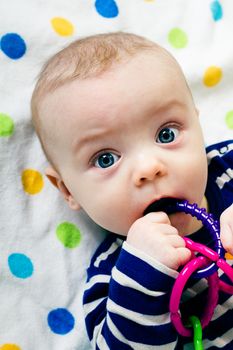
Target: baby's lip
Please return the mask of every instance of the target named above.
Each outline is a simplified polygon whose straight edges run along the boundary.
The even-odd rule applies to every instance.
[[[170,197],[164,197],[157,200],[148,205],[146,209],[144,211],[143,215],[145,215],[151,212],[155,212],[162,211],[168,214],[171,214],[177,211],[176,207],[176,203],[180,200],[179,199]]]

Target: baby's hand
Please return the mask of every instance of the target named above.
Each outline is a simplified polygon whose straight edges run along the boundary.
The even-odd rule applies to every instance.
[[[227,208],[222,214],[220,218],[220,235],[223,246],[227,252],[233,254],[233,204]]]
[[[190,250],[186,248],[184,240],[180,237],[176,228],[172,226],[166,213],[162,212],[152,212],[135,221],[128,232],[127,239],[127,243],[142,251],[156,260],[170,268],[177,270],[179,266],[184,264],[189,261],[191,254]]]

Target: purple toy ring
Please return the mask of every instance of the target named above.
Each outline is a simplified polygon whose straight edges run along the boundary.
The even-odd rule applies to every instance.
[[[225,252],[220,239],[220,226],[218,221],[213,219],[213,215],[206,212],[205,208],[199,208],[196,203],[192,204],[185,200],[179,200],[169,206],[168,211],[169,213],[176,212],[183,212],[191,215],[201,221],[210,233],[212,238],[215,243],[213,249],[217,254],[219,258],[224,258]],[[218,267],[214,261],[205,267],[200,269],[194,273],[193,277],[198,278],[206,277],[210,276],[213,272],[217,271]]]

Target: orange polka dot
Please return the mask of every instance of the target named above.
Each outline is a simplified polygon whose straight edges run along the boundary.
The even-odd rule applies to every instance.
[[[225,252],[225,259],[229,260],[233,260],[233,255],[231,255],[231,254],[227,252],[226,254]]]

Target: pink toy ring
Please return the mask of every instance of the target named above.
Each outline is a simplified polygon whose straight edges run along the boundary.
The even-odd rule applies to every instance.
[[[193,251],[200,253],[204,256],[213,261],[213,262],[216,266],[216,270],[219,268],[223,271],[233,284],[233,270],[231,266],[222,258],[214,251],[208,247],[201,244],[193,241],[187,237],[184,237],[186,247]],[[223,290],[227,293],[229,294],[233,294],[233,285],[230,285],[225,282],[221,281],[219,281],[219,289]]]
[[[209,261],[206,257],[200,256],[193,259],[187,263],[180,273],[176,280],[172,290],[169,307],[171,315],[171,320],[177,331],[177,332],[183,336],[188,337],[192,336],[192,330],[184,326],[180,315],[179,308],[181,298],[184,287],[192,273],[201,268],[207,265]],[[209,287],[208,291],[207,302],[201,321],[202,328],[208,325],[208,324],[211,319],[218,300],[218,276],[216,271],[211,276],[207,277]]]
[[[171,321],[172,321],[177,331],[183,336],[192,336],[192,331],[184,326],[182,322],[180,313],[179,308],[182,293],[186,283],[189,278],[197,269],[202,268],[208,265],[209,261],[213,261],[217,268],[221,268],[226,275],[231,281],[233,284],[233,270],[229,264],[223,259],[218,257],[220,256],[217,253],[209,248],[199,243],[196,243],[186,237],[184,238],[186,247],[193,251],[199,252],[204,255],[193,259],[186,264],[181,271],[175,282],[171,295],[170,302]],[[202,328],[206,327],[210,321],[217,303],[218,297],[218,290],[220,289],[228,293],[233,294],[233,286],[219,280],[217,272],[214,272],[211,276],[207,277],[208,282],[209,286],[207,300],[207,304],[205,308],[201,322]]]

